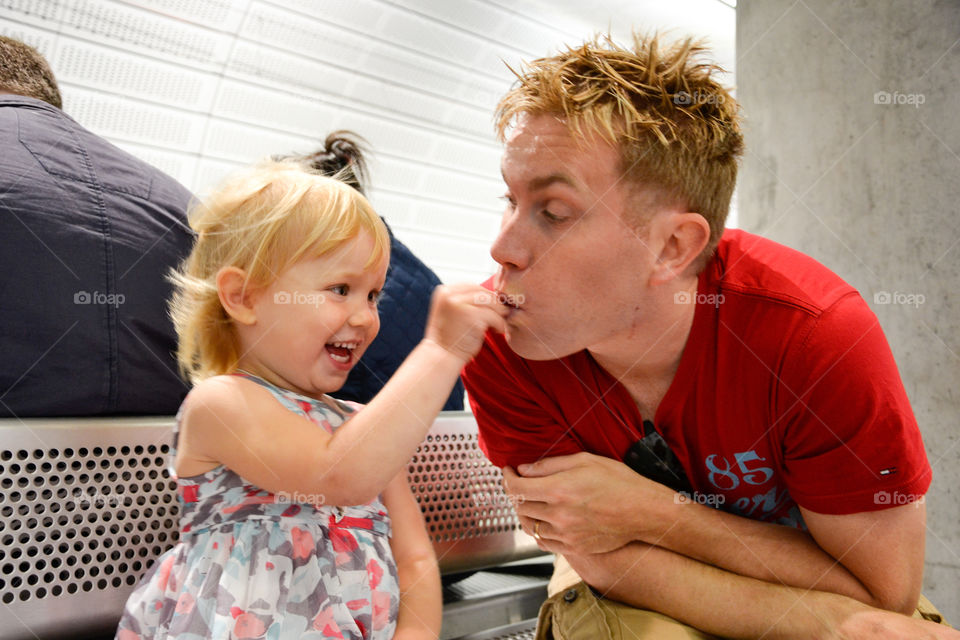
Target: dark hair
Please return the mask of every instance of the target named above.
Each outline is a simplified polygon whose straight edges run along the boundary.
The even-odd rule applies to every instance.
[[[0,36],[0,91],[26,96],[44,101],[58,108],[62,108],[62,99],[53,73],[45,58],[34,48],[19,41],[8,37]]]
[[[364,157],[366,140],[354,133],[344,130],[338,130],[329,134],[325,140],[323,148],[310,154],[297,158],[318,173],[337,179],[349,185],[362,194],[365,194],[365,184],[368,179],[368,170]]]

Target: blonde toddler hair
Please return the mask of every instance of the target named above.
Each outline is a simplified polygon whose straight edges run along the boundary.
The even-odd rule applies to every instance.
[[[170,277],[175,287],[170,312],[178,337],[177,357],[181,373],[194,384],[208,377],[233,372],[241,355],[238,335],[229,316],[220,303],[216,281],[218,272],[225,267],[237,267],[247,274],[245,285],[253,290],[270,286],[287,268],[303,259],[316,258],[334,251],[365,230],[374,239],[374,248],[367,262],[368,267],[389,259],[390,240],[386,227],[363,196],[341,181],[311,172],[302,164],[290,161],[267,161],[237,174],[223,182],[211,196],[192,208],[189,222],[197,235],[190,255]]]

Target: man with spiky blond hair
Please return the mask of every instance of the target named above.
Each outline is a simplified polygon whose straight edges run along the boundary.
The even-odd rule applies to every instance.
[[[704,60],[704,48],[690,39],[671,44],[639,35],[630,49],[601,38],[526,65],[498,107],[498,130],[506,145],[501,168],[508,192],[501,230],[490,252],[501,268],[488,284],[511,309],[505,336],[491,334],[464,376],[488,458],[504,469],[505,489],[515,497],[522,524],[543,549],[558,553],[558,566],[540,617],[539,638],[749,638],[960,637],[946,627],[910,617],[921,598],[925,524],[923,497],[932,479],[921,436],[878,320],[855,290],[813,259],[760,237],[724,227],[743,146],[736,100],[715,80],[718,67]]]

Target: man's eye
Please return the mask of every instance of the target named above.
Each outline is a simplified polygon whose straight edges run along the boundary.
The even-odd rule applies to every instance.
[[[551,223],[557,223],[564,222],[565,218],[552,213],[548,210],[545,209],[541,211],[541,215]]]
[[[346,296],[349,291],[349,287],[343,283],[339,285],[335,285],[330,287],[330,291],[340,295]]]
[[[508,195],[503,195],[499,199],[505,202],[506,206],[512,209],[516,207],[516,202],[512,196]]]

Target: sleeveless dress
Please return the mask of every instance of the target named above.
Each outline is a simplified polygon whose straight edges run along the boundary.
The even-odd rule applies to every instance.
[[[222,465],[201,475],[177,478],[180,510],[180,541],[152,565],[126,603],[115,640],[175,638],[179,640],[262,638],[266,640],[340,638],[351,640],[390,639],[394,634],[399,605],[397,570],[389,542],[390,520],[379,498],[365,505],[339,507],[320,504],[308,496],[266,492]],[[257,377],[243,375],[268,389],[283,406],[331,433],[361,406],[336,401],[339,412],[327,403],[276,387]],[[173,478],[177,439],[176,429],[169,467]]]

